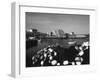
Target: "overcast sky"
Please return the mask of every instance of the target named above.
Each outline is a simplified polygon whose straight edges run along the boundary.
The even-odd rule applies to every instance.
[[[46,33],[47,32],[56,31],[54,30],[62,29],[65,33],[69,33],[74,32],[77,34],[88,34],[89,32],[89,16],[87,15],[78,15],[72,14],[74,15],[70,14],[58,14],[44,13],[33,13],[31,12],[29,13],[30,12],[26,13],[26,29],[34,28],[39,30],[38,31]]]

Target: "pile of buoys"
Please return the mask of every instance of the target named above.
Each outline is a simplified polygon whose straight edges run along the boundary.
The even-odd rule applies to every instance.
[[[68,48],[66,51],[68,51],[63,53],[61,51],[63,50],[56,51],[58,50],[54,50],[57,49],[55,48],[59,49],[63,47],[56,48],[58,47],[59,46],[51,45],[50,45],[47,47],[38,51],[37,54],[32,57],[33,66],[53,66],[68,65],[78,65],[85,64],[89,64],[89,42],[82,42],[84,43],[80,46],[75,45],[73,49]],[[69,60],[67,55],[71,55],[71,53],[73,57],[73,55],[74,54],[75,54],[75,58],[74,56],[73,58],[75,59]],[[76,49],[77,53],[74,53],[75,51]],[[59,57],[63,57],[61,58]],[[64,57],[64,60],[63,58]]]

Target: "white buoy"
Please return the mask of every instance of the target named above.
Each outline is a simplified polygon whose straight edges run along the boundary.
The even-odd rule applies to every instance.
[[[81,58],[77,57],[76,56],[75,61],[79,61],[80,59]]]
[[[82,51],[82,47],[80,45],[79,49]]]
[[[45,61],[41,61],[41,66],[43,66],[44,62]]]
[[[35,63],[33,60],[33,65]]]
[[[41,56],[40,59],[43,59],[43,56]]]
[[[51,56],[48,58],[51,60],[54,58]]]
[[[47,49],[46,48],[43,49],[46,53]]]
[[[63,61],[63,65],[68,65],[69,61],[68,63],[68,60],[64,60],[66,61]]]
[[[36,58],[33,56],[32,59],[33,60]]]
[[[51,52],[53,52],[53,49],[49,48],[48,50]]]
[[[83,58],[81,56],[80,61],[83,62]]]
[[[52,66],[53,65],[56,65],[58,63],[56,62],[58,61],[55,60],[51,61]]]
[[[44,56],[46,59],[47,54],[45,52]]]
[[[81,65],[81,62],[77,61],[79,62],[76,62],[76,65]]]
[[[72,65],[75,65],[75,62],[72,62]]]
[[[61,63],[57,63],[58,67],[60,64]]]
[[[75,46],[75,49],[78,50],[78,46]]]
[[[81,45],[84,46],[89,46],[89,42],[85,42]]]
[[[54,52],[54,56],[58,55],[56,54],[58,53]]]
[[[84,54],[83,50],[79,52],[79,56],[82,56]]]
[[[86,46],[85,50],[88,49],[88,46]]]

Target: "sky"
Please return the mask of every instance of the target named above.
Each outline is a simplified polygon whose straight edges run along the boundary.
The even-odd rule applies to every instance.
[[[70,33],[73,32],[77,34],[89,34],[89,15],[82,15],[68,14],[60,14],[46,13],[40,13],[26,12],[26,29],[29,29],[34,28],[38,30],[40,32],[47,33],[52,32],[56,30],[61,29],[66,33]]]

